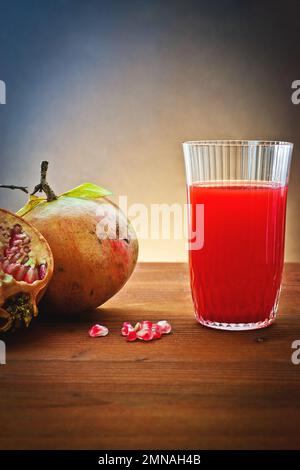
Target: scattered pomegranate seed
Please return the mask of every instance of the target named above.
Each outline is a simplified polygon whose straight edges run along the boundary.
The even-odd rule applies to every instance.
[[[153,329],[148,328],[144,328],[138,331],[137,332],[137,337],[142,340],[147,341],[149,341],[153,339],[154,338],[154,334],[152,330]]]
[[[144,321],[136,323],[134,329],[130,322],[124,322],[121,331],[122,335],[125,336],[128,341],[134,341],[138,339],[146,341],[150,341],[154,339],[160,339],[163,334],[167,334],[171,332],[171,326],[168,322],[164,320],[165,321],[160,321],[156,323],[149,321]]]
[[[153,325],[153,322],[149,321],[142,321],[141,324],[141,329],[148,328],[148,329],[152,329]]]
[[[137,338],[137,332],[133,329],[129,331],[126,337],[127,341],[135,341]]]
[[[127,336],[130,330],[133,330],[133,328],[131,324],[132,323],[126,322],[124,322],[122,327],[121,332],[122,336]]]
[[[154,339],[160,339],[163,334],[167,334],[171,332],[171,325],[166,321],[160,321],[155,323],[148,321],[144,321],[140,322],[137,322],[134,328],[130,322],[124,322],[121,331],[122,336],[126,337],[126,340],[130,342],[137,340],[150,341]],[[90,328],[89,333],[89,337],[99,337],[108,335],[108,331],[107,327],[97,324]]]
[[[139,331],[142,327],[142,323],[141,322],[137,322],[135,325],[134,329],[135,331]]]
[[[157,322],[157,325],[160,326],[162,334],[169,334],[171,332],[172,328],[171,325],[166,321],[165,320]]]
[[[137,338],[137,331],[140,330],[141,326],[142,325],[138,322],[134,327],[128,322],[124,322],[121,330],[121,334],[126,337],[127,340],[130,341],[135,341]]]
[[[97,324],[94,325],[94,326],[90,328],[89,332],[89,336],[93,338],[98,337],[104,336],[108,335],[109,330],[104,326]]]
[[[162,328],[157,324],[156,324],[152,326],[153,338],[154,339],[160,339],[162,335]]]

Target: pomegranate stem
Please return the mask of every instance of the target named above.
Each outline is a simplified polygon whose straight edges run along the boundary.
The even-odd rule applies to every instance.
[[[50,202],[57,199],[57,197],[52,189],[49,185],[46,179],[48,167],[48,162],[46,161],[42,161],[41,166],[41,175],[40,184],[36,185],[32,193],[30,194],[34,195],[38,192],[43,192],[45,193],[47,197],[47,201]]]

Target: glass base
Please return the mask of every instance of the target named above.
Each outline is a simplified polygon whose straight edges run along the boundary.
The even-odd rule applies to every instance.
[[[268,327],[275,321],[276,315],[275,313],[265,320],[265,321],[249,323],[222,323],[205,320],[196,316],[197,321],[202,325],[211,328],[220,330],[233,331],[241,331],[254,330]]]

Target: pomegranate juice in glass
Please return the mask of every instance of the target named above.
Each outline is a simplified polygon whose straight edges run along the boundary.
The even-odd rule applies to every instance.
[[[202,324],[213,328],[231,330],[244,330],[266,327],[274,321],[278,307],[284,258],[285,221],[289,171],[293,145],[285,142],[263,141],[196,141],[183,143],[184,150],[187,180],[187,191],[189,207],[189,257],[191,288],[196,318]]]

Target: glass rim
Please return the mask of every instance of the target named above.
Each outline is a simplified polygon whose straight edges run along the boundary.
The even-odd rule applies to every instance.
[[[252,147],[250,146],[257,147],[293,147],[293,143],[285,141],[267,140],[232,140],[198,140],[184,141],[181,145],[190,146],[211,146],[211,147],[215,146],[242,147]]]

